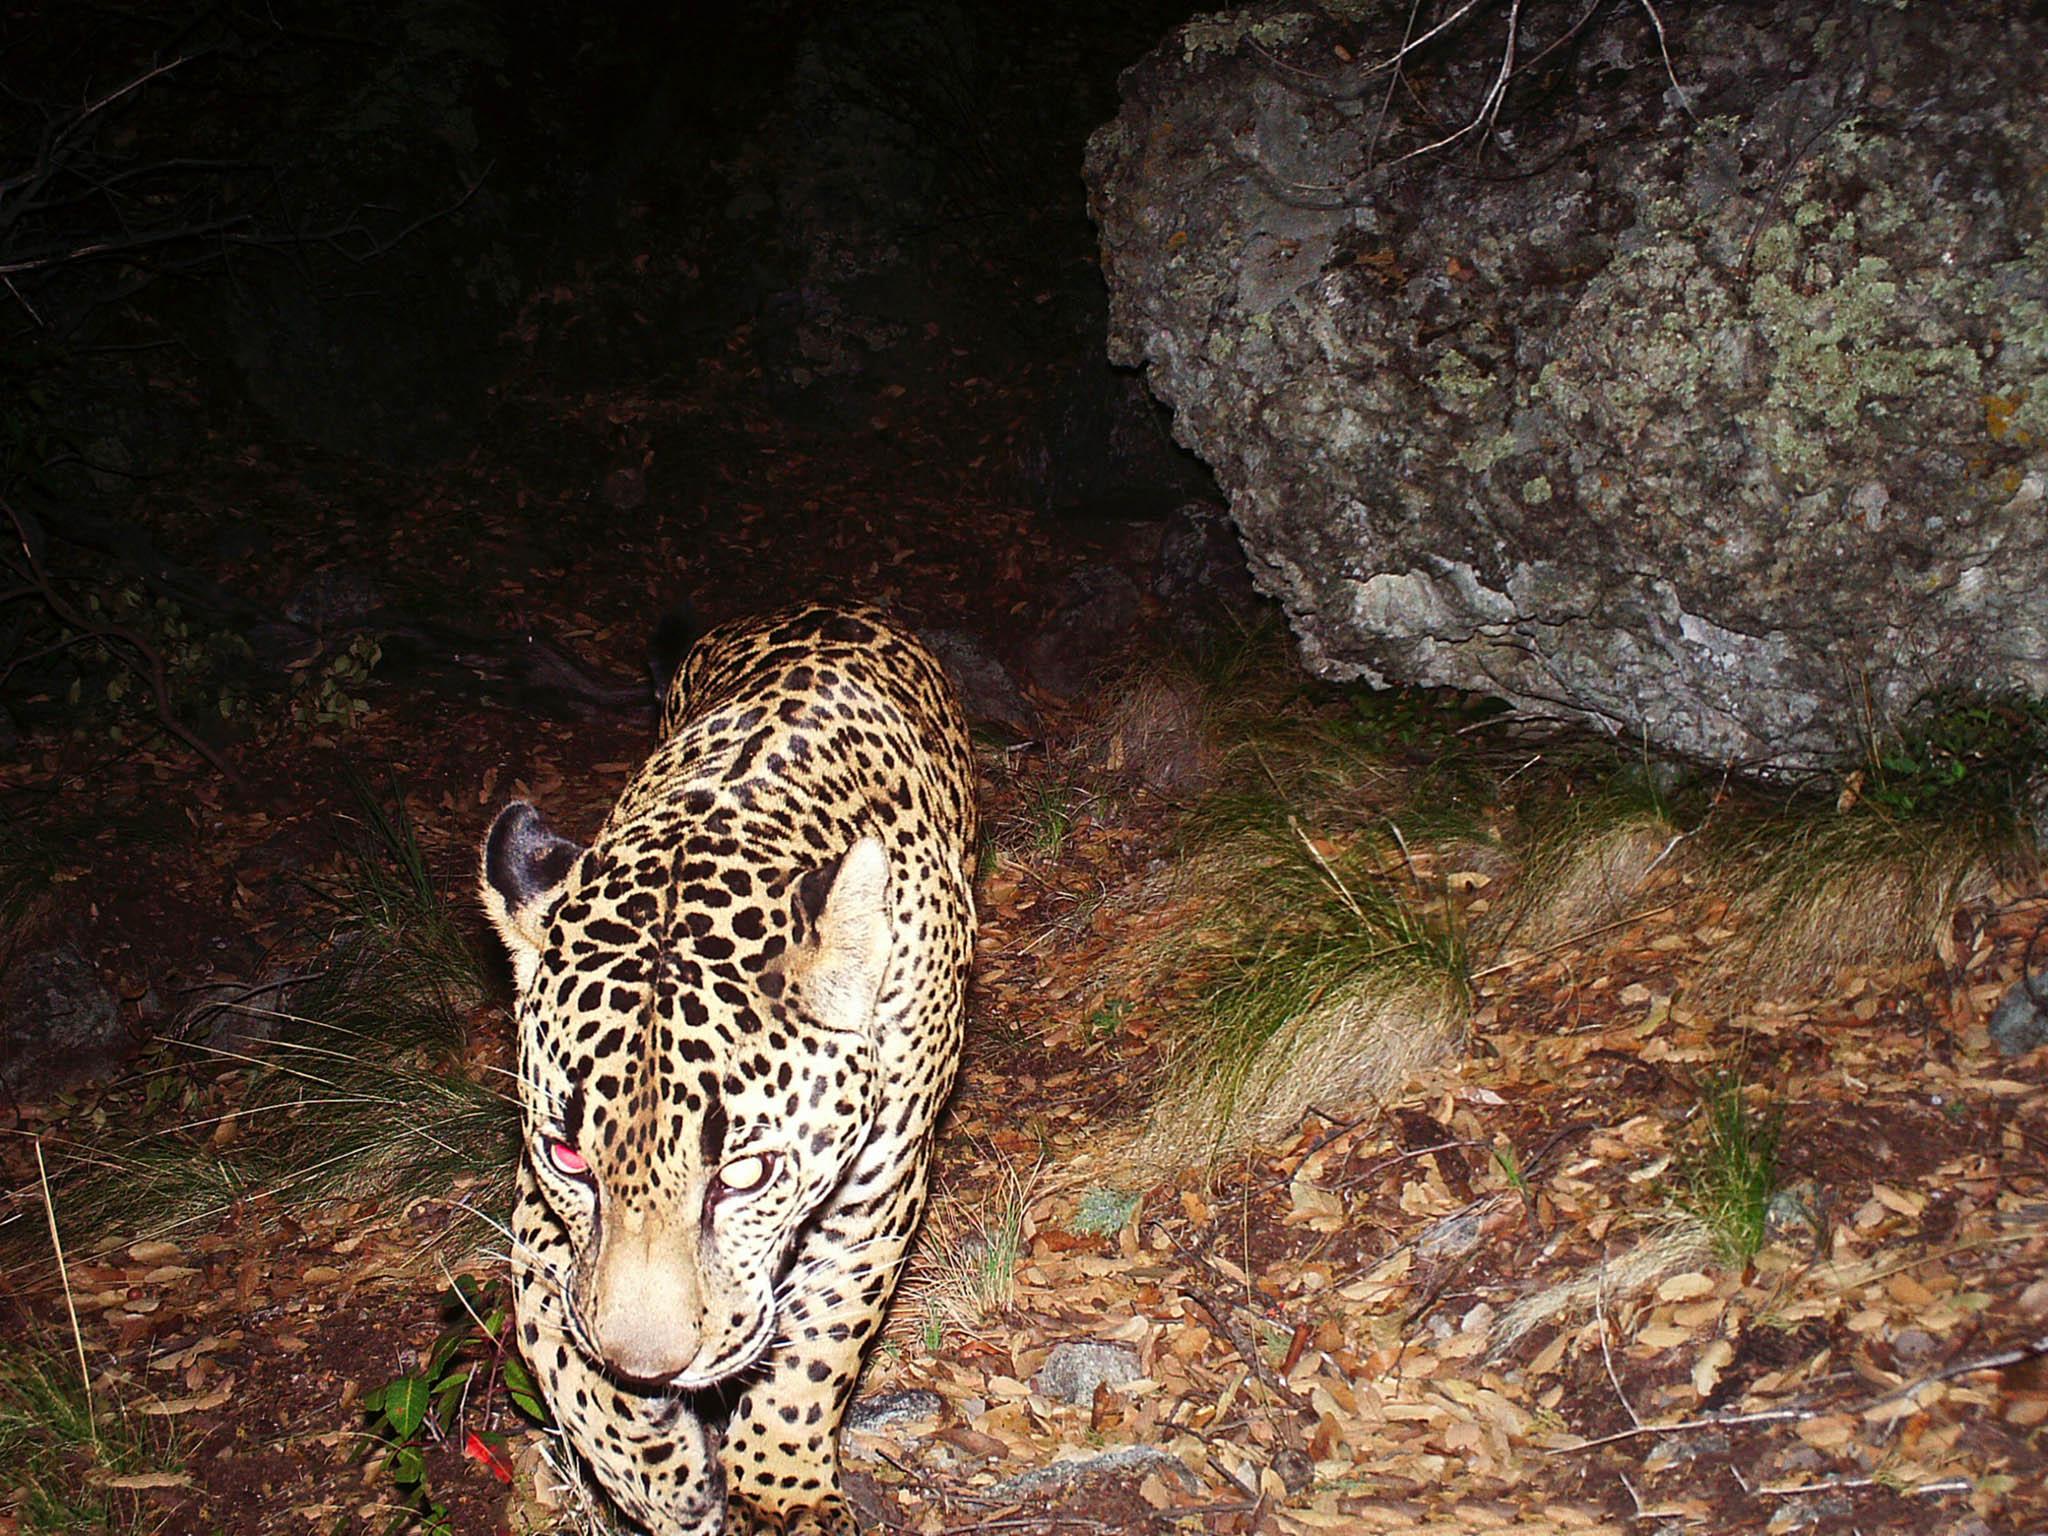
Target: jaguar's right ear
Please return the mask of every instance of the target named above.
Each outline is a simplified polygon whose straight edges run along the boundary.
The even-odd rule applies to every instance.
[[[544,919],[555,895],[583,850],[580,845],[556,835],[532,804],[514,800],[499,813],[484,842],[479,893],[486,911],[511,954],[523,988],[537,961],[545,933]]]

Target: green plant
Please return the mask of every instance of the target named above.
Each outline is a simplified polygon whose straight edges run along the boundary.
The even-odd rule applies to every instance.
[[[1083,1031],[1085,1039],[1091,1043],[1105,1043],[1115,1039],[1123,1030],[1127,1022],[1131,1004],[1128,999],[1118,997],[1106,999],[1092,1011],[1084,1022]]]
[[[434,1499],[428,1484],[428,1449],[459,1444],[464,1455],[509,1482],[505,1434],[495,1426],[503,1422],[506,1402],[529,1421],[545,1427],[549,1422],[534,1381],[524,1364],[509,1350],[510,1314],[497,1289],[464,1274],[451,1283],[443,1298],[444,1329],[417,1369],[394,1376],[362,1398],[373,1453],[382,1450],[384,1469],[397,1489],[400,1512],[387,1528],[395,1532],[415,1523],[430,1536],[452,1536],[445,1506]]]
[[[365,634],[352,637],[346,649],[330,657],[318,671],[307,677],[295,694],[292,705],[292,718],[301,729],[310,730],[327,724],[351,731],[371,711],[368,701],[355,692],[368,681],[382,657],[379,642]]]
[[[1099,1186],[1084,1190],[1070,1228],[1075,1235],[1109,1237],[1121,1232],[1136,1214],[1142,1201],[1142,1193],[1129,1193],[1109,1187]]]
[[[2002,822],[2025,821],[2028,787],[2048,753],[2048,701],[2009,694],[1991,696],[1937,695],[1923,701],[1890,738],[1871,743],[1862,799],[1901,817],[1975,815]]]
[[[60,1536],[89,1531],[125,1533],[148,1529],[151,1523],[142,1496],[149,1487],[174,1486],[182,1477],[182,1449],[168,1420],[93,1410],[69,1347],[48,1346],[16,1335],[0,1351],[0,1469],[0,1502],[21,1531],[36,1536]]]
[[[1503,1141],[1491,1149],[1492,1160],[1510,1189],[1525,1200],[1531,1198],[1531,1187],[1527,1172],[1520,1163],[1518,1154],[1511,1143]]]
[[[1025,786],[1020,804],[1011,821],[1016,840],[1027,850],[1049,861],[1058,861],[1077,822],[1083,796],[1072,786],[1046,778],[1037,778]]]
[[[1762,1108],[1752,1108],[1740,1073],[1722,1073],[1699,1086],[1700,1121],[1695,1143],[1679,1166],[1683,1189],[1677,1203],[1710,1230],[1718,1254],[1731,1265],[1745,1264],[1763,1245],[1771,1200],[1777,1188],[1777,1154],[1782,1125],[1782,1108],[1767,1099]]]

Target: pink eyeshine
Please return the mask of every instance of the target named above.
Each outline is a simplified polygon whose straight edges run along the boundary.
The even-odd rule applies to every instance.
[[[547,1152],[550,1160],[559,1171],[567,1176],[579,1178],[588,1174],[588,1163],[578,1150],[564,1142],[550,1142],[547,1146]]]

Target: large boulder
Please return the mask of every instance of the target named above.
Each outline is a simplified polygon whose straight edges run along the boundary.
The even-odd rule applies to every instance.
[[[1832,759],[1933,691],[1963,686],[2048,693],[2048,117],[2040,105],[2048,16],[2030,6],[1829,4],[1610,7],[1568,44],[1578,5],[1519,6],[1518,67],[1496,112],[1486,98],[1502,67],[1504,4],[1406,58],[1399,83],[1369,67],[1397,50],[1406,6],[1355,24],[1305,5],[1268,5],[1190,21],[1124,76],[1122,112],[1091,140],[1086,170],[1112,297],[1110,358],[1138,365],[1229,494],[1260,586],[1285,602],[1307,664],[1321,676],[1476,687],[1712,760],[1793,768]]]

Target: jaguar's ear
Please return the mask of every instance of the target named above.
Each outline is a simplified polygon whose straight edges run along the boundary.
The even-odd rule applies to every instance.
[[[861,838],[835,863],[807,873],[799,883],[798,900],[811,931],[798,960],[805,1003],[821,1025],[831,1029],[864,1033],[870,1028],[890,949],[889,870],[887,855],[878,837]]]
[[[545,934],[544,919],[553,897],[584,849],[554,833],[539,812],[525,801],[513,801],[500,812],[484,841],[479,892],[486,912],[511,953],[523,987],[536,960]]]

